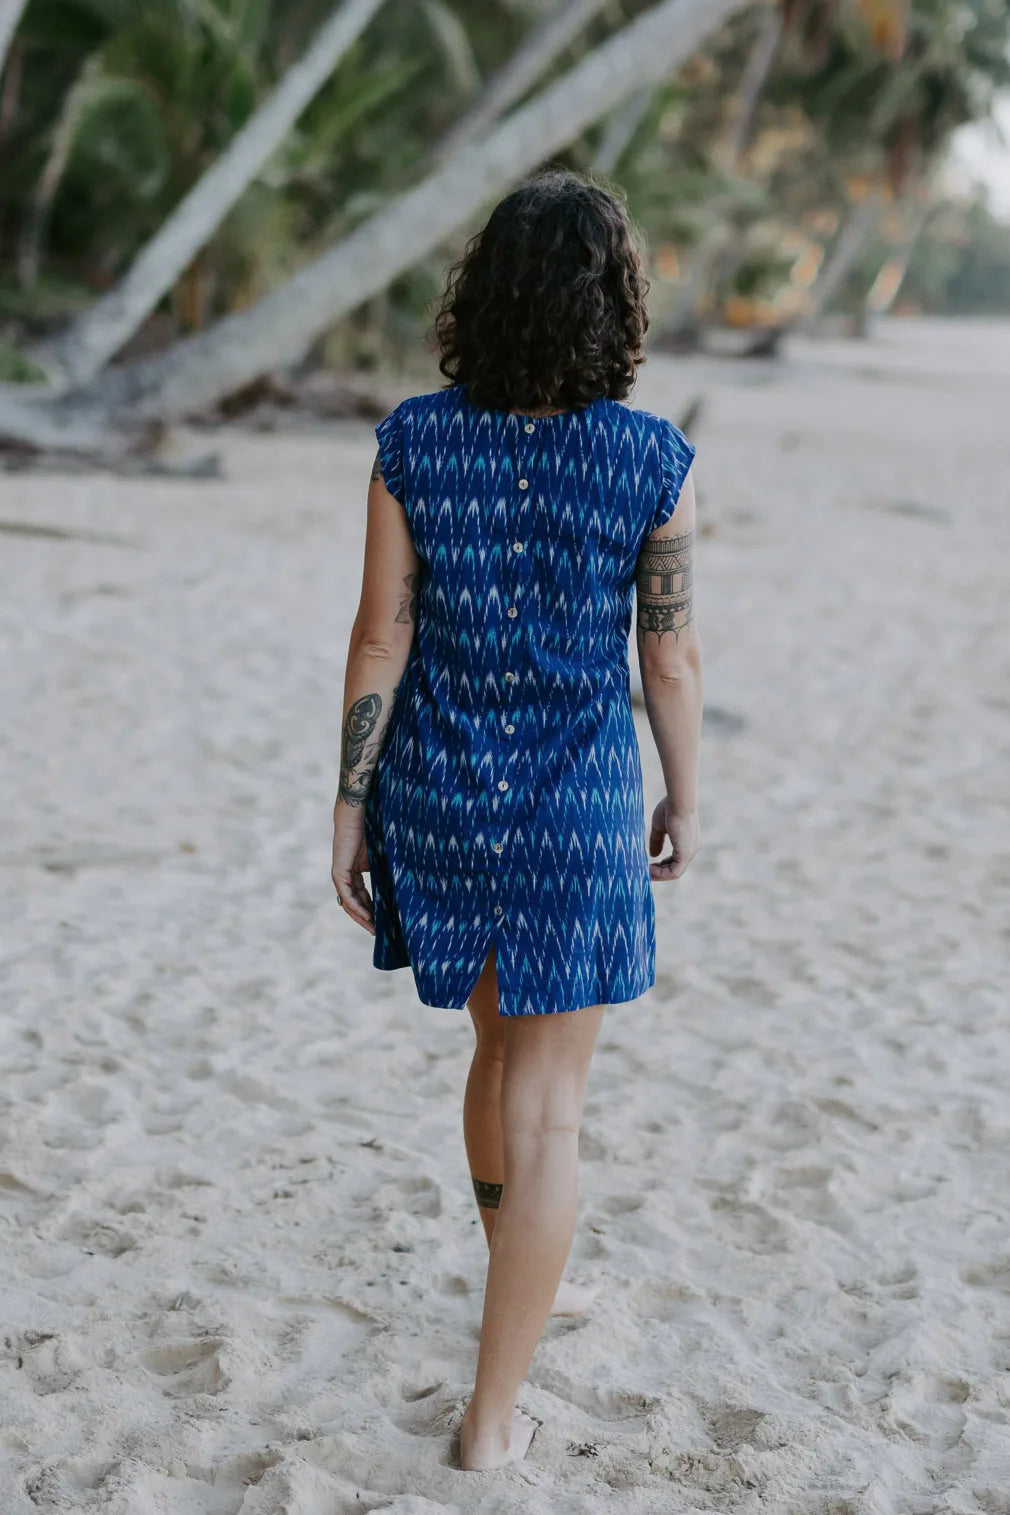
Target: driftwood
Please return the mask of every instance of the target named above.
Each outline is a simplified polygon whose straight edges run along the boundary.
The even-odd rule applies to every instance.
[[[74,528],[65,528],[47,524],[14,520],[0,520],[0,535],[57,542],[83,542],[96,545],[121,547],[132,549],[140,545],[133,540],[106,533]]]
[[[219,454],[210,453],[176,463],[136,454],[120,454],[100,451],[81,452],[14,449],[0,450],[0,473],[42,472],[76,474],[100,471],[123,477],[155,477],[184,480],[217,480],[224,477]],[[51,531],[20,530],[20,524],[0,521],[0,533],[30,535],[52,535]]]
[[[684,332],[672,331],[659,332],[652,345],[654,350],[661,353],[679,354],[702,352],[708,356],[735,359],[777,357],[785,339],[794,328],[790,321],[775,325],[746,328],[702,325],[692,330],[689,340]]]

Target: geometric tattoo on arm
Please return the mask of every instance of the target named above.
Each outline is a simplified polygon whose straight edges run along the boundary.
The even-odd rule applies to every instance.
[[[667,631],[672,631],[676,641],[681,631],[693,620],[693,530],[680,536],[643,542],[636,570],[637,627],[640,634],[655,632],[659,641]]]
[[[381,452],[377,452],[373,463],[370,478],[371,482],[381,481],[383,477],[381,469]]]
[[[483,1208],[498,1209],[500,1202],[504,1184],[498,1183],[489,1183],[473,1178],[473,1185],[478,1205]]]

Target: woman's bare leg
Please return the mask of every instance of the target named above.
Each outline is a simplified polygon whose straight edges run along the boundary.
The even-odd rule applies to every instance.
[[[501,1466],[524,1456],[534,1429],[533,1423],[515,1411],[516,1397],[553,1302],[572,1242],[577,1204],[578,1133],[588,1072],[605,1007],[596,1006],[575,1011],[506,1020],[501,1096],[503,1193],[492,1236],[475,1389],[461,1426],[461,1465],[472,1470]]]
[[[495,952],[492,946],[468,1003],[476,1039],[464,1097],[463,1118],[464,1142],[480,1216],[489,1248],[502,1195],[503,1159],[500,1104],[506,1021],[499,1013]],[[570,1316],[581,1314],[592,1303],[596,1290],[562,1278],[550,1314]]]
[[[500,1099],[504,1051],[504,1022],[499,1013],[495,954],[493,946],[468,1002],[476,1037],[475,1047],[465,1091],[463,1113],[464,1140],[468,1162],[486,1238],[490,1244],[502,1190],[503,1168]]]

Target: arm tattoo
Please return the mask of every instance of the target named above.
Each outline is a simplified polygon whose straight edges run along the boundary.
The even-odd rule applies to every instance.
[[[371,482],[375,482],[382,481],[383,478],[381,466],[381,452],[377,452],[372,467],[370,478]]]
[[[654,631],[660,641],[667,631],[672,631],[676,641],[681,631],[693,620],[693,530],[677,537],[653,540],[647,538],[643,543],[636,571],[637,609],[637,626],[640,636]]]
[[[386,722],[379,728],[379,722],[382,711],[382,698],[377,692],[360,697],[351,705],[343,725],[341,759],[338,798],[353,806],[361,805],[366,802],[382,746]],[[390,700],[390,710],[394,702],[399,685],[397,685]]]
[[[404,577],[404,582],[407,586],[408,592],[401,601],[395,617],[396,623],[416,622],[418,593],[421,581],[421,572],[413,572]]]

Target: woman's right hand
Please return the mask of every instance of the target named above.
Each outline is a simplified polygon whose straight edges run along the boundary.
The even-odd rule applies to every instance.
[[[653,881],[665,881],[679,878],[700,849],[701,841],[700,826],[696,810],[685,814],[676,814],[665,797],[656,807],[652,817],[648,848],[650,856],[661,853],[665,840],[669,839],[672,850],[666,857],[650,862],[650,876]]]

